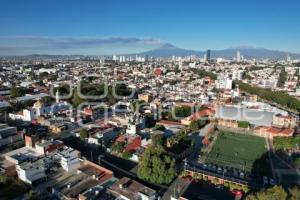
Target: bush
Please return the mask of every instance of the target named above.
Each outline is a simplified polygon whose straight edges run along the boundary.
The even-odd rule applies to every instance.
[[[241,128],[248,128],[250,124],[249,123],[248,121],[238,121],[238,127]]]
[[[116,153],[121,153],[125,150],[124,149],[125,144],[123,143],[116,142],[111,146],[111,150]]]
[[[132,157],[132,153],[128,152],[123,152],[122,154],[122,158],[126,159],[130,159]]]

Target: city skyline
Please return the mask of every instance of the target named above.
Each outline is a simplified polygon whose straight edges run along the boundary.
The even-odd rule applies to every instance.
[[[150,2],[142,1],[100,1],[90,1],[84,4],[78,2],[62,1],[46,1],[40,2],[32,0],[25,3],[21,1],[3,1],[0,16],[0,21],[2,28],[0,35],[0,55],[58,54],[80,54],[89,55],[137,53],[157,48],[166,43],[171,43],[181,48],[196,50],[214,49],[218,50],[241,46],[251,46],[297,53],[300,53],[299,42],[300,28],[295,24],[299,24],[300,14],[296,11],[300,3],[295,1],[281,2],[273,2],[269,0],[247,2],[232,0],[225,3],[220,1],[206,2],[190,1],[183,4],[179,1]]]

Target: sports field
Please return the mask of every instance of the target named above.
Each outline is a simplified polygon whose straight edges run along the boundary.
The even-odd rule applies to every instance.
[[[207,163],[212,163],[218,165],[218,166],[238,168],[243,170],[250,171],[255,160],[259,158],[266,152],[265,139],[260,137],[250,135],[231,133],[227,132],[219,133],[218,137],[215,142],[210,152],[205,161]]]

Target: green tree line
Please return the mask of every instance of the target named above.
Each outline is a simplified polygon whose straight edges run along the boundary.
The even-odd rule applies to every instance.
[[[251,85],[244,83],[240,81],[239,84],[240,89],[248,93],[258,95],[260,98],[277,103],[278,104],[297,111],[300,112],[300,100],[287,94],[287,93],[280,91],[271,91],[273,90],[257,87],[252,87]]]

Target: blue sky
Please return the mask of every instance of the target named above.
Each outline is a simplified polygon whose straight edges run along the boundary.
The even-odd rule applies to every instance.
[[[182,48],[198,50],[213,49],[221,49],[239,46],[254,46],[300,53],[300,0],[294,0],[158,0],[91,0],[87,1],[81,0],[0,0],[0,55],[20,55],[36,53],[61,54],[109,54],[132,53],[152,49],[162,45],[163,43],[168,42]]]

